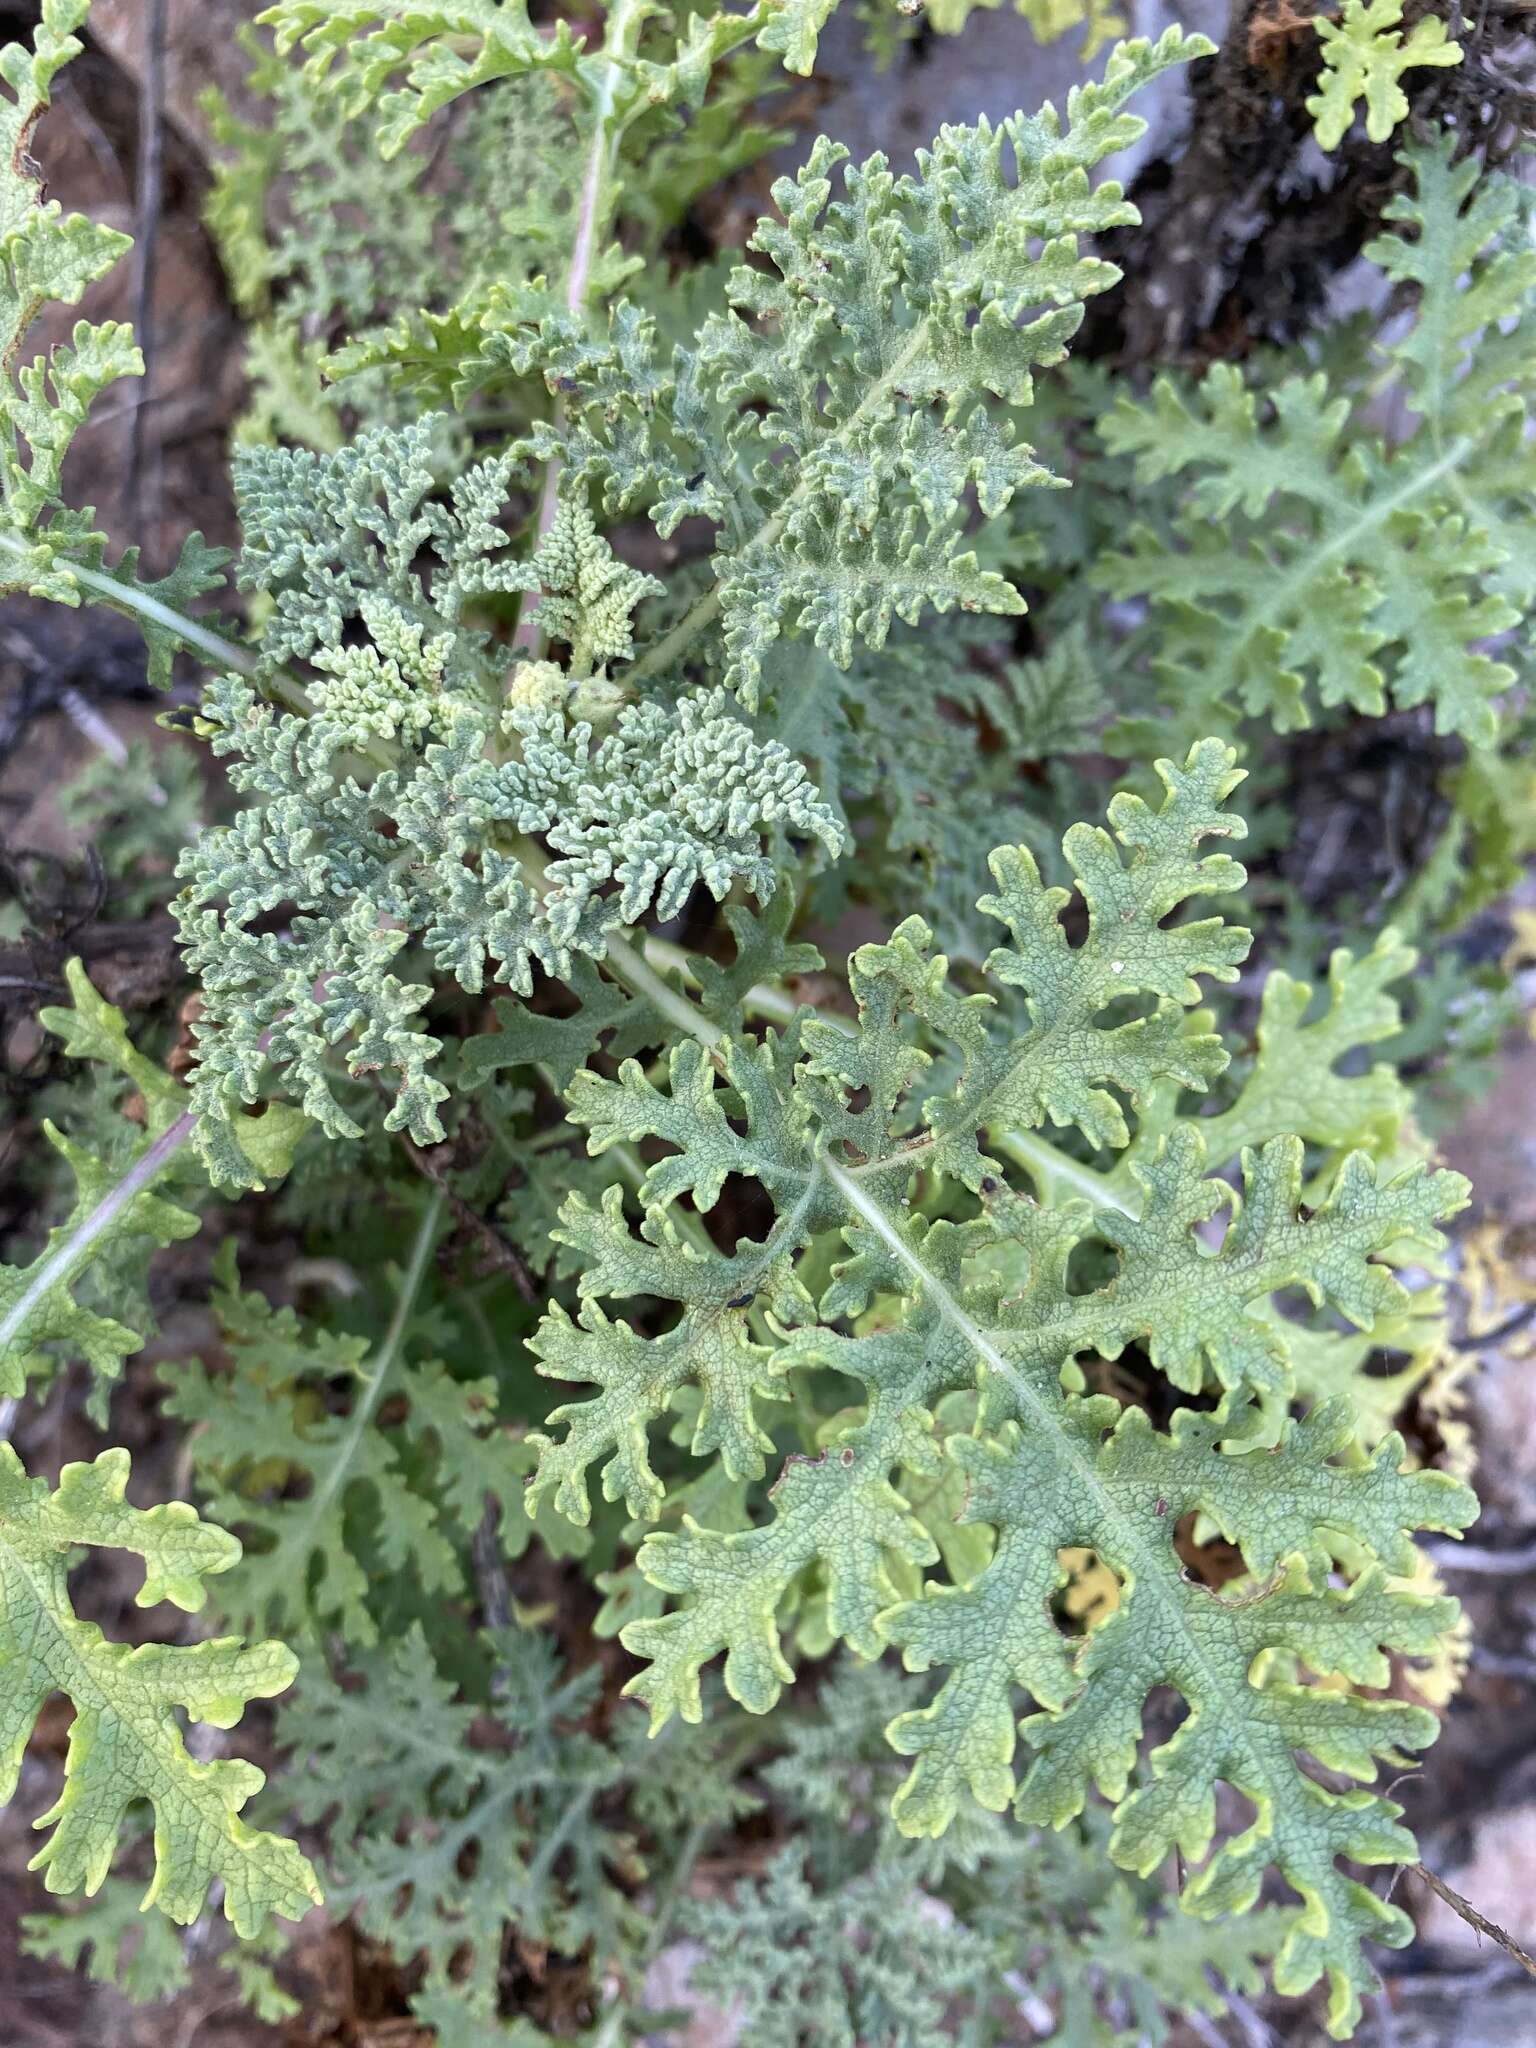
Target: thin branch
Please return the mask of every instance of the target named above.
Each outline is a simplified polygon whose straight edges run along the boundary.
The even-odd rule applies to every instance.
[[[102,1200],[40,1267],[0,1322],[0,1363],[37,1303],[57,1284],[68,1279],[84,1262],[89,1250],[108,1230],[139,1193],[148,1188],[191,1137],[198,1121],[195,1111],[181,1114],[139,1157]]]
[[[411,1163],[444,1197],[457,1222],[471,1231],[485,1247],[496,1269],[508,1275],[524,1301],[536,1306],[542,1297],[527,1265],[515,1247],[450,1186],[444,1169],[427,1150],[417,1146],[409,1136],[401,1133],[401,1143]]]
[[[1529,1976],[1536,1980],[1536,1960],[1504,1930],[1488,1919],[1473,1905],[1421,1862],[1411,1866],[1414,1873],[1455,1913],[1478,1933],[1485,1936],[1514,1959]]]
[[[1276,2037],[1267,2023],[1255,2010],[1247,2000],[1234,1990],[1228,1988],[1226,1995],[1230,2013],[1237,2021],[1249,2048],[1272,2048]]]
[[[1213,2021],[1197,2011],[1188,2011],[1183,2016],[1186,2027],[1208,2048],[1230,2048],[1226,2038]]]
[[[579,318],[586,308],[594,261],[612,216],[615,198],[614,176],[619,146],[627,121],[616,109],[625,65],[634,54],[646,11],[636,0],[619,0],[609,17],[602,53],[606,61],[602,82],[592,113],[592,132],[579,195],[576,230],[565,279],[564,298],[566,312]],[[560,455],[552,454],[546,464],[536,525],[536,537],[541,540],[555,521],[562,465]],[[515,652],[538,656],[544,641],[535,597],[524,606],[511,642]]]
[[[1520,1305],[1501,1322],[1488,1330],[1467,1332],[1464,1336],[1453,1340],[1454,1349],[1470,1351],[1481,1351],[1494,1348],[1521,1330],[1536,1317],[1536,1298]]]
[[[1438,1543],[1425,1546],[1428,1555],[1437,1568],[1444,1571],[1501,1576],[1517,1576],[1536,1569],[1536,1543],[1527,1543],[1515,1549],[1500,1551],[1481,1546],[1456,1543]]]
[[[165,71],[165,0],[147,0],[144,15],[144,63],[140,96],[135,248],[135,330],[143,361],[141,399],[150,397],[155,367],[155,334],[152,313],[163,178],[163,123]],[[144,449],[144,408],[136,405],[130,416],[125,486],[125,506],[130,527],[137,524]]]
[[[499,1631],[509,1626],[512,1611],[510,1587],[499,1539],[501,1512],[498,1502],[488,1499],[471,1543],[471,1558],[485,1626]]]

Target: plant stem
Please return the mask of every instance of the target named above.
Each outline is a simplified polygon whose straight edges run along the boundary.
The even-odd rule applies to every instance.
[[[656,1009],[682,1032],[712,1049],[726,1036],[694,1004],[664,981],[648,963],[642,952],[627,941],[615,935],[608,939],[606,956],[618,979],[651,1002]]]
[[[1137,1213],[1114,1187],[1109,1177],[1067,1155],[1032,1130],[1010,1129],[996,1134],[995,1143],[1031,1175],[1044,1196],[1048,1198],[1052,1183],[1058,1183],[1074,1194],[1088,1199],[1100,1207],[1109,1207],[1128,1215]]]
[[[157,247],[162,208],[164,108],[165,91],[166,0],[145,0],[142,51],[143,67],[139,105],[139,134],[134,242],[135,288],[134,323],[143,365],[137,401],[130,412],[124,500],[131,528],[139,524],[139,497],[142,480],[146,413],[152,399],[156,367],[156,332],[153,315]]]
[[[69,572],[82,587],[109,602],[175,635],[189,648],[201,653],[215,666],[230,668],[244,675],[255,675],[259,662],[249,650],[204,626],[198,621],[168,605],[137,584],[123,582],[102,571],[70,561]],[[0,548],[18,557],[32,552],[18,535],[0,532]]]
[[[371,1419],[379,1406],[403,1342],[436,1237],[445,1203],[442,1191],[435,1189],[424,1207],[403,1277],[391,1321],[349,1423],[348,1430],[323,1484],[311,1494],[306,1504],[307,1511],[295,1541],[308,1543],[308,1532],[315,1528],[346,1478]]]
[[[610,224],[617,197],[615,174],[619,146],[630,116],[619,116],[615,106],[626,67],[635,54],[643,24],[649,12],[649,0],[615,0],[601,50],[602,78],[592,109],[592,131],[580,189],[575,234],[566,273],[563,298],[567,313],[579,318],[586,309],[595,257]],[[541,539],[551,528],[557,510],[562,461],[557,453],[546,462],[535,533]],[[524,607],[513,636],[513,650],[536,658],[543,643],[536,601]],[[557,413],[557,423],[563,423],[563,405]]]
[[[177,1118],[139,1157],[90,1214],[65,1239],[43,1263],[0,1322],[0,1373],[9,1348],[37,1304],[56,1286],[67,1282],[85,1261],[89,1252],[133,1201],[155,1181],[190,1138],[198,1118],[190,1110]]]
[[[791,1022],[801,1006],[785,991],[764,982],[752,986],[742,999],[744,1009],[782,1023]],[[691,957],[683,948],[663,939],[647,936],[644,942],[645,959],[659,968],[675,970],[697,985]],[[817,1012],[823,1020],[840,1028],[847,1022],[832,1012]]]
[[[642,1993],[644,1975],[660,1952],[683,1892],[709,1831],[708,1824],[701,1820],[693,1823],[683,1841],[668,1877],[665,1888],[652,1907],[649,1934],[637,1960],[637,1972]],[[629,2003],[620,1995],[609,2008],[591,2048],[614,2048],[621,2040]]]

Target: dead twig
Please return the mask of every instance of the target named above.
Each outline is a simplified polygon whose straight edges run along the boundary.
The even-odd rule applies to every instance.
[[[1480,1934],[1484,1935],[1515,1960],[1530,1977],[1536,1980],[1536,1960],[1501,1928],[1489,1920],[1474,1906],[1420,1861],[1411,1867],[1414,1873],[1465,1922]]]
[[[485,1626],[500,1631],[510,1624],[512,1610],[511,1593],[499,1538],[501,1512],[496,1501],[488,1500],[472,1540],[471,1553],[477,1589],[480,1595]]]
[[[475,1235],[485,1248],[494,1267],[509,1276],[525,1302],[535,1306],[541,1299],[541,1294],[527,1265],[515,1247],[451,1187],[443,1167],[427,1152],[402,1132],[401,1141],[406,1155],[417,1170],[442,1192],[457,1222]]]
[[[1536,1543],[1530,1543],[1505,1551],[1494,1550],[1483,1546],[1455,1543],[1435,1543],[1424,1547],[1436,1569],[1453,1573],[1480,1574],[1499,1576],[1518,1576],[1536,1568]]]
[[[144,67],[141,85],[135,245],[135,328],[143,362],[141,397],[149,400],[155,367],[152,310],[163,180],[163,126],[165,71],[165,0],[147,0],[144,16]],[[144,412],[142,404],[130,413],[124,499],[128,521],[137,524],[144,452]]]

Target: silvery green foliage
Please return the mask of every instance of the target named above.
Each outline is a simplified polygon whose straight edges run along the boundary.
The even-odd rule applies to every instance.
[[[589,1948],[606,1978],[630,1960],[650,1925],[646,1894],[634,1895],[637,1880],[664,1879],[688,1825],[717,1826],[749,1807],[724,1770],[698,1767],[700,1752],[682,1740],[650,1744],[636,1720],[622,1715],[599,1738],[590,1728],[601,1690],[598,1666],[567,1670],[548,1630],[510,1628],[466,1645],[449,1678],[420,1625],[401,1630],[394,1641],[350,1655],[351,1682],[339,1685],[321,1667],[281,1722],[281,1738],[302,1766],[295,1797],[306,1819],[331,1821],[330,1901],[339,1911],[351,1906],[368,1932],[424,1971],[415,2011],[436,2019],[443,2048],[493,2038],[503,1945],[509,1932],[569,1956]],[[626,1791],[643,1839],[611,1818]],[[511,2048],[528,2038],[514,2027]]]
[[[1527,314],[1536,293],[1536,263],[1520,186],[1507,175],[1480,176],[1474,158],[1454,163],[1454,134],[1400,153],[1413,184],[1386,208],[1393,226],[1364,249],[1393,285],[1409,287],[1410,318],[1387,323],[1372,346],[1354,346],[1262,384],[1231,363],[1216,363],[1198,383],[1172,372],[1160,376],[1147,400],[1121,390],[1099,429],[1112,455],[1133,459],[1146,511],[1124,532],[1124,493],[1104,501],[1116,524],[1091,574],[1115,598],[1149,601],[1150,618],[1129,649],[1169,711],[1203,731],[1257,715],[1285,732],[1345,706],[1362,715],[1432,705],[1436,730],[1482,750],[1500,739],[1500,698],[1519,678],[1524,651],[1517,629],[1536,595],[1528,528],[1536,501],[1536,446],[1530,431],[1532,352]]]
[[[1068,2041],[1145,2040],[1272,1956],[1281,1990],[1327,1980],[1339,2032],[1372,1982],[1366,1944],[1405,1938],[1406,1918],[1357,1871],[1417,1853],[1380,1776],[1433,1739],[1434,1717],[1388,1686],[1403,1662],[1443,1651],[1454,1603],[1408,1589],[1417,1530],[1459,1530],[1473,1506],[1457,1481],[1414,1467],[1391,1423],[1417,1367],[1355,1395],[1365,1365],[1442,1327],[1439,1298],[1402,1284],[1465,1194],[1411,1144],[1401,1077],[1359,1059],[1397,1032],[1403,944],[1336,956],[1327,1002],[1273,973],[1258,1013],[1200,1008],[1249,953],[1210,901],[1238,889],[1235,753],[1210,739],[1046,850],[1107,703],[1102,583],[1143,600],[1120,676],[1172,678],[1200,730],[1434,698],[1444,725],[1481,742],[1509,673],[1485,646],[1521,596],[1529,493],[1512,201],[1428,151],[1375,260],[1419,302],[1387,364],[1424,426],[1387,447],[1359,391],[1277,379],[1271,405],[1230,374],[1119,407],[1108,369],[1046,381],[1114,272],[1087,240],[1135,217],[1100,163],[1140,131],[1125,101],[1201,39],[1124,44],[1064,111],[945,129],[906,176],[819,140],[754,236],[754,266],[636,277],[665,219],[639,159],[691,107],[694,160],[750,101],[757,55],[725,90],[717,67],[749,44],[807,68],[829,0],[764,0],[740,14],[613,0],[592,28],[540,30],[521,0],[279,0],[278,43],[308,54],[302,103],[332,106],[292,165],[321,188],[281,245],[306,375],[329,343],[407,418],[424,392],[459,413],[342,439],[349,387],[286,418],[323,448],[252,450],[237,465],[255,650],[234,650],[200,714],[241,806],[186,852],[179,915],[203,1003],[190,1096],[81,985],[60,1028],[142,1097],[126,1175],[60,1139],[79,1193],[60,1230],[0,1283],[0,1389],[65,1353],[110,1382],[143,1332],[144,1264],[198,1221],[163,1168],[193,1124],[222,1181],[280,1174],[309,1114],[367,1157],[313,1144],[281,1230],[335,1248],[314,1190],[328,1171],[354,1241],[255,1297],[221,1290],[225,1354],[169,1374],[194,1473],[253,1552],[182,1507],[127,1508],[123,1453],[67,1469],[55,1492],[0,1450],[0,1560],[14,1649],[0,1709],[11,1764],[48,1690],[73,1693],[78,1733],[45,1864],[63,1887],[101,1878],[126,1797],[156,1803],[159,1902],[185,1918],[218,1876],[242,1928],[313,1895],[299,1852],[244,1823],[251,1768],[185,1757],[176,1714],[222,1722],[293,1675],[280,1644],[119,1647],[72,1612],[66,1573],[77,1541],[153,1549],[146,1592],[193,1607],[213,1574],[235,1621],[293,1627],[310,1664],[285,1728],[304,1820],[327,1829],[335,1896],[423,1972],[414,2009],[452,2048],[533,2038],[505,2021],[510,1929],[588,1958],[613,2043],[644,1990],[651,1904],[686,1890],[687,1855],[742,1808],[722,1752],[752,1754],[751,1723],[836,1645],[878,1667],[880,1740],[859,1747],[864,1809],[842,1796],[843,1723],[806,1768],[841,1862],[819,1894],[808,1841],[697,1928],[762,2040],[989,2039],[992,1988],[1029,1966]],[[2,545],[50,595],[122,597],[60,489],[62,455],[96,388],[137,364],[126,329],[87,329],[8,391]],[[575,145],[501,215],[490,280],[468,259],[392,308],[438,244],[431,151],[364,166],[481,85],[485,132],[541,109]],[[36,58],[8,56],[7,315],[99,276],[117,240],[42,207],[18,151],[82,9],[50,0]],[[621,1640],[662,1741],[616,1713],[595,1665],[567,1682],[500,1572],[532,1545],[610,1563],[595,1631]],[[377,1288],[414,1167],[434,1179],[386,1328],[353,1301],[310,1313],[318,1269]],[[702,890],[724,900],[734,958],[614,941]],[[1152,524],[1126,533],[1123,491],[1051,492],[1101,417],[1116,481],[1139,460]],[[824,1002],[806,929],[854,901],[886,919]],[[271,281],[260,192],[223,188],[225,236],[253,293]],[[1187,1568],[1191,1524],[1231,1543],[1247,1583],[1212,1589]],[[595,511],[647,515],[670,544],[633,567]],[[1048,1861],[1048,1914],[1020,1908],[1048,1824],[1085,1850]],[[208,633],[166,611],[197,579],[154,596],[157,658]],[[1033,577],[1061,608],[1031,643],[1007,640]],[[448,1215],[504,1260],[446,1301],[465,1273]],[[1156,1696],[1183,1702],[1172,1740],[1143,1741]],[[818,869],[860,833],[845,895]],[[1182,1859],[1182,1917],[1153,1875]]]
[[[479,376],[463,370],[466,388],[537,368],[566,401],[567,423],[533,437],[599,486],[611,513],[643,504],[663,536],[694,515],[717,525],[711,587],[647,660],[661,669],[718,624],[727,683],[750,709],[763,693],[763,660],[782,635],[801,634],[845,667],[860,643],[879,649],[897,618],[912,624],[930,610],[1018,614],[1023,600],[1002,575],[979,564],[968,531],[972,491],[986,517],[1001,515],[1018,492],[1057,481],[1032,458],[1013,417],[1032,403],[1034,371],[1062,362],[1088,298],[1116,281],[1115,266],[1082,251],[1082,239],[1137,218],[1114,179],[1091,182],[1090,170],[1137,138],[1146,124],[1123,109],[1136,90],[1211,46],[1178,30],[1116,47],[1101,81],[1074,89],[1065,110],[943,129],[912,175],[895,176],[883,155],[853,167],[842,147],[820,137],[799,173],[774,185],[777,216],[762,220],[751,243],[771,267],[736,269],[727,288],[731,309],[709,315],[692,345],[663,358],[650,320],[621,301],[599,343],[575,320],[487,320]]]
[[[386,1126],[435,1143],[446,1086],[431,1069],[440,1045],[422,1022],[435,985],[402,957],[414,945],[432,973],[473,995],[496,983],[527,997],[535,970],[569,979],[578,957],[601,958],[609,934],[646,916],[673,917],[699,883],[721,899],[738,883],[765,901],[776,888],[773,846],[788,833],[838,849],[844,834],[792,753],[753,735],[721,692],[686,692],[673,703],[630,699],[606,670],[632,655],[630,611],[655,583],[618,562],[577,499],[565,504],[529,560],[518,560],[497,520],[512,468],[506,456],[472,465],[441,500],[433,495],[430,422],[400,432],[376,429],[336,456],[252,449],[239,470],[247,541],[242,573],[271,596],[264,663],[304,658],[316,672],[307,713],[279,710],[244,676],[225,675],[206,691],[201,720],[246,804],[231,824],[206,830],[184,855],[178,912],[187,957],[204,990],[194,1091],[205,1155],[221,1180],[249,1179],[229,1135],[232,1104],[261,1100],[284,1073],[306,1112],[333,1136],[361,1132],[336,1083],[385,1071],[393,1080]],[[529,661],[512,668],[466,615],[481,599],[542,591],[541,624],[569,650],[569,667]],[[417,566],[425,550],[437,563],[429,580]]]
[[[618,0],[608,10],[607,34],[602,40],[560,19],[549,32],[529,19],[527,0],[276,0],[259,19],[275,29],[279,50],[303,49],[311,77],[326,81],[347,110],[376,109],[382,152],[392,156],[438,110],[480,85],[544,72],[569,80],[578,95],[607,118],[627,123],[649,107],[699,104],[715,63],[748,42],[782,59],[785,69],[809,74],[815,59],[818,36],[837,0],[760,0],[740,13],[683,9],[676,16],[653,0]]]
[[[885,1835],[871,1857],[870,1815],[857,1813],[866,1844],[861,1867],[837,1883],[801,1843],[777,1851],[762,1877],[741,1877],[730,1895],[688,1904],[682,1929],[703,1950],[690,1975],[690,1987],[739,2017],[753,2048],[922,2048],[939,2039],[966,2048],[1008,2048],[1016,2039],[1020,1985],[1052,2000],[1054,2048],[1163,2048],[1185,2015],[1227,2012],[1227,1990],[1257,1992],[1281,1916],[1261,1910],[1234,1920],[1202,1924],[1176,1912],[1156,1883],[1134,1885],[1107,1866],[1100,1831],[1050,1836],[1000,1825],[978,1830],[935,1872],[923,1846]],[[837,1764],[817,1758],[806,1775],[836,1784]],[[840,1776],[869,1775],[848,1759],[845,1751]],[[774,1767],[777,1790],[788,1776]]]
[[[175,608],[189,606],[216,582],[223,554],[190,535],[172,572],[155,582],[137,578],[138,549],[129,548],[110,566],[93,508],[69,505],[62,490],[65,459],[94,402],[109,385],[141,375],[144,365],[131,328],[119,321],[76,323],[68,342],[24,360],[30,330],[45,302],[74,306],[130,245],[123,234],[47,201],[28,149],[34,129],[49,102],[54,78],[82,47],[76,35],[89,10],[89,0],[44,0],[34,41],[11,40],[0,58],[0,283],[0,592],[21,590],[75,607],[85,600],[108,603],[135,618],[145,631],[153,679],[167,682],[177,641]]]
[[[1331,2025],[1346,2033],[1373,1978],[1362,1944],[1405,1941],[1410,1923],[1340,1866],[1408,1860],[1412,1841],[1383,1793],[1324,1789],[1301,1757],[1366,1784],[1437,1732],[1427,1710],[1361,1697],[1387,1680],[1387,1652],[1426,1653],[1452,1623],[1452,1607],[1403,1592],[1417,1528],[1461,1528],[1475,1505],[1453,1479],[1410,1469],[1396,1434],[1362,1456],[1347,1401],[1292,1415],[1306,1349],[1278,1301],[1295,1288],[1363,1333],[1395,1328],[1408,1300],[1382,1256],[1409,1242],[1432,1253],[1466,1183],[1418,1164],[1398,1174],[1351,1150],[1302,1203],[1303,1139],[1261,1076],[1242,1125],[1241,1190],[1211,1174],[1199,1118],[1177,1117],[1137,1156],[1123,1104],[1144,1112],[1172,1088],[1205,1090],[1227,1064],[1219,1038],[1199,1028],[1200,978],[1233,979],[1249,935],[1216,916],[1172,915],[1243,885],[1243,869],[1203,843],[1238,838],[1231,752],[1210,740],[1160,769],[1162,804],[1116,796],[1104,831],[1075,825],[1064,847],[1088,911],[1087,936],[1073,948],[1060,922],[1069,891],[1047,889],[1024,848],[998,848],[982,913],[1004,928],[980,992],[963,994],[918,917],[850,960],[857,1028],[803,1015],[761,1043],[701,1024],[659,1083],[627,1060],[614,1078],[578,1073],[566,1097],[594,1152],[646,1136],[665,1146],[646,1170],[638,1237],[614,1185],[597,1208],[573,1195],[559,1234],[583,1254],[579,1319],[553,1308],[533,1343],[545,1373],[591,1390],[552,1412],[533,1492],[584,1523],[592,1469],[636,1519],[657,1521],[667,1505],[651,1437],[677,1400],[693,1457],[731,1482],[763,1475],[772,1448],[764,1413],[807,1370],[832,1369],[866,1392],[820,1435],[820,1456],[788,1459],[762,1520],[694,1512],[645,1539],[639,1569],[671,1602],[627,1622],[621,1639],[647,1666],[629,1684],[659,1725],[700,1716],[700,1673],[723,1653],[726,1688],[751,1712],[768,1713],[794,1678],[785,1628],[816,1592],[820,1633],[871,1657],[897,1644],[911,1672],[946,1671],[887,1731],[912,1767],[893,1804],[902,1833],[939,1836],[971,1802],[1058,1827],[1081,1813],[1094,1787],[1112,1803],[1114,1859],[1145,1876],[1177,1849],[1191,1866],[1183,1897],[1197,1918],[1247,1910],[1273,1867],[1304,1900],[1279,1941],[1275,1981],[1291,1993],[1328,1978]],[[1101,1198],[1034,1200],[1017,1179],[1047,1121],[1131,1162],[1128,1183],[1089,1176]],[[1158,1428],[1144,1409],[1085,1392],[1082,1357],[1116,1358],[1134,1343],[1173,1393],[1214,1399]],[[1069,1546],[1090,1548],[1120,1582],[1116,1612],[1086,1640],[1064,1635],[1051,1612]],[[724,1252],[684,1235],[679,1203],[713,1211],[729,1175],[757,1179],[773,1209],[772,1227]],[[1193,1512],[1242,1550],[1252,1596],[1218,1597],[1186,1572],[1173,1537]],[[1189,1709],[1177,1735],[1137,1771],[1147,1695],[1167,1684]],[[681,1314],[659,1334],[609,1314],[601,1298],[675,1300]],[[1289,1656],[1348,1684],[1336,1692],[1263,1677],[1266,1661]],[[953,1392],[977,1397],[975,1432],[938,1430],[938,1406]],[[1258,1818],[1228,1834],[1218,1820],[1217,1784],[1242,1790]],[[1107,1252],[1097,1286],[1072,1277],[1093,1246]],[[929,1093],[929,1069],[943,1047],[953,1079]],[[1285,1035],[1285,999],[1269,1017],[1269,1046]],[[1218,1249],[1196,1236],[1227,1213]],[[992,988],[1019,990],[1023,1006],[1004,1010]],[[843,1254],[811,1253],[836,1232]]]

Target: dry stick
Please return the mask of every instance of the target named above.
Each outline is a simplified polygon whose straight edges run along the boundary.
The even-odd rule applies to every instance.
[[[1214,2022],[1199,2012],[1191,2011],[1183,2015],[1184,2025],[1208,2048],[1229,2048],[1226,2039]]]
[[[498,1503],[488,1499],[471,1543],[471,1557],[485,1625],[499,1631],[509,1626],[512,1610],[510,1586],[503,1559],[499,1538],[501,1511]],[[506,1690],[503,1682],[493,1689],[500,1691]]]
[[[1536,1543],[1529,1543],[1503,1552],[1474,1544],[1436,1543],[1423,1546],[1432,1563],[1439,1569],[1452,1572],[1501,1576],[1520,1576],[1536,1567]]]
[[[140,397],[130,416],[124,501],[130,524],[136,524],[143,459],[143,424],[155,369],[152,306],[162,192],[165,29],[165,0],[148,0],[144,18],[144,66],[139,105],[139,138],[135,245],[135,328],[143,362]]]
[[[473,1232],[485,1246],[497,1268],[509,1275],[521,1297],[530,1305],[537,1305],[542,1297],[529,1269],[517,1249],[450,1186],[443,1167],[436,1162],[428,1151],[418,1146],[408,1135],[401,1133],[402,1146],[413,1166],[441,1192],[458,1222]]]
[[[1529,1976],[1536,1979],[1536,1960],[1506,1932],[1488,1919],[1469,1902],[1420,1862],[1409,1867],[1445,1903],[1464,1921],[1480,1934],[1485,1935],[1515,1960]]]

